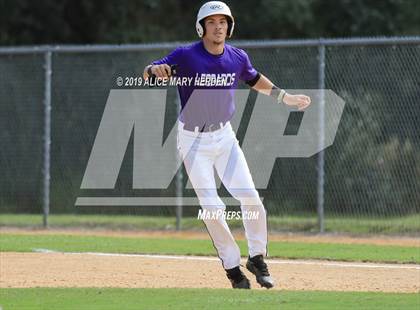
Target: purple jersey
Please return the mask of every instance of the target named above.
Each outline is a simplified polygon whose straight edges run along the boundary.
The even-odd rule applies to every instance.
[[[200,41],[187,46],[178,47],[165,57],[159,60],[152,62],[153,65],[162,64],[178,64],[176,77],[180,80],[183,79],[184,83],[178,87],[182,109],[180,120],[191,125],[201,126],[205,124],[215,124],[228,121],[232,118],[235,110],[234,99],[234,90],[237,86],[238,80],[249,81],[256,77],[257,72],[253,67],[246,52],[241,49],[225,44],[224,51],[221,55],[215,55],[211,54],[206,50],[202,41]],[[196,91],[192,97],[193,90],[200,90],[204,91]]]

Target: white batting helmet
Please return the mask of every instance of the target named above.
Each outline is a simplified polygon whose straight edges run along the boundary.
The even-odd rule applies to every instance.
[[[231,13],[230,9],[224,2],[218,1],[210,1],[201,6],[197,15],[196,25],[196,29],[199,37],[203,37],[205,33],[204,20],[208,16],[220,14],[226,16],[228,20],[228,26],[227,35],[229,38],[232,36],[234,27],[234,19]]]

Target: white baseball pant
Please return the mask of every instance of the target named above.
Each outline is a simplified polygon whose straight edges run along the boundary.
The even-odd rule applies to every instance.
[[[184,123],[178,122],[177,146],[184,163],[190,181],[193,186],[203,210],[214,212],[221,208],[224,212],[226,207],[218,195],[214,173],[214,168],[226,188],[233,197],[240,201],[242,215],[255,211],[258,217],[250,219],[243,215],[243,222],[250,256],[260,255],[267,256],[267,233],[266,212],[253,181],[246,160],[229,121],[222,128],[211,132],[198,132],[197,127],[195,132],[183,129]],[[240,265],[240,250],[233,237],[224,217],[219,217],[215,219],[203,219],[224,268],[230,269]]]

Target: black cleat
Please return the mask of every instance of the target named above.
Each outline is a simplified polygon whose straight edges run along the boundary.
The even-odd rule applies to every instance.
[[[261,286],[266,288],[268,289],[273,287],[274,285],[274,281],[271,277],[268,271],[268,269],[266,263],[265,263],[262,255],[258,255],[253,257],[249,257],[246,266],[247,269],[256,276],[256,280]]]
[[[226,274],[232,285],[232,288],[239,289],[250,289],[250,283],[248,279],[242,272],[239,267],[237,267],[230,269],[226,269]]]

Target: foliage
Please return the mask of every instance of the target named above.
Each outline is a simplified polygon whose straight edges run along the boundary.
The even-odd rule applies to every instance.
[[[57,44],[130,43],[165,41],[180,41],[196,39],[194,24],[196,13],[203,1],[197,1],[192,4],[179,0],[128,0],[123,2],[106,0],[76,1],[66,0],[60,1],[0,0],[0,45]],[[232,0],[227,2],[231,7],[237,23],[234,39],[263,39],[333,37],[395,35],[411,35],[420,33],[420,2],[415,0],[385,0],[381,1],[351,0],[330,1],[320,0],[264,0],[256,2],[249,0]]]

